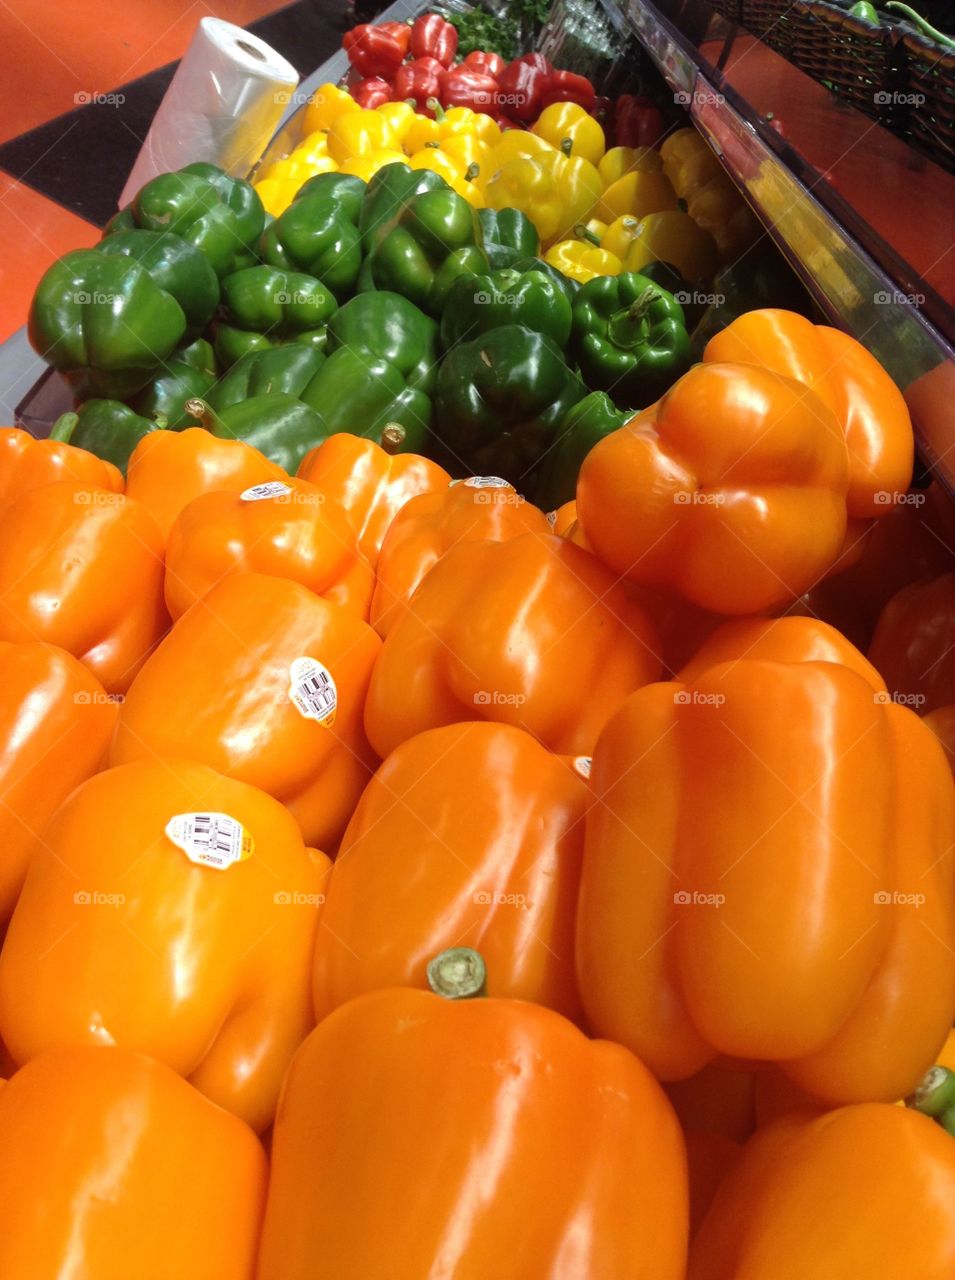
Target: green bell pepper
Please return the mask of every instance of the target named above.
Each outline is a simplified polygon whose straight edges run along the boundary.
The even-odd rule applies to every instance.
[[[759,243],[746,253],[740,261],[723,267],[714,278],[707,305],[692,332],[692,347],[695,358],[700,360],[708,340],[747,311],[768,308],[776,308],[793,311],[810,318],[815,317],[815,305],[799,278],[782,256],[774,243]]]
[[[149,382],[183,339],[188,321],[178,301],[158,285],[144,266],[126,255],[104,254],[95,249],[70,251],[51,266],[41,278],[32,301],[29,320],[29,337],[35,351],[66,377],[78,399],[97,397],[125,398]]]
[[[203,332],[213,315],[220,299],[219,281],[209,261],[201,251],[180,236],[173,233],[135,229],[113,233],[99,243],[97,249],[99,253],[123,255],[136,261],[146,268],[156,284],[176,299],[185,314],[187,323],[186,340],[190,342]]]
[[[522,211],[509,208],[498,210],[487,207],[479,210],[478,215],[481,226],[485,251],[490,267],[495,270],[513,266],[524,258],[537,256],[540,251],[540,240],[534,225]]]
[[[239,439],[256,449],[291,475],[295,473],[305,454],[325,439],[326,435],[320,416],[312,409],[294,397],[282,392],[253,396],[216,413],[208,403],[201,400],[188,401],[186,408],[204,427],[220,438]]]
[[[689,368],[692,359],[690,342],[680,305],[663,287],[635,272],[615,276],[597,277],[582,286],[573,305],[573,345],[584,381],[592,389],[607,390],[616,403],[642,408],[652,403]]]
[[[174,353],[158,376],[130,400],[130,406],[140,415],[148,419],[164,418],[169,430],[180,430],[197,425],[196,419],[185,411],[186,400],[205,397],[216,382],[217,371],[212,345],[204,339],[199,339],[189,346]]]
[[[561,288],[569,301],[573,302],[581,286],[579,281],[565,275],[549,263],[538,257],[520,258],[512,264],[512,269],[520,273],[531,271],[541,272]]]
[[[380,168],[367,185],[358,222],[363,252],[367,256],[388,231],[403,206],[414,196],[430,191],[446,191],[451,189],[440,175],[430,170],[414,170],[404,163],[396,162]]]
[[[502,325],[519,324],[553,339],[559,346],[565,347],[570,337],[572,321],[571,304],[563,288],[545,273],[534,271],[521,272],[511,268],[502,268],[492,273],[458,277],[448,292],[441,323],[441,340],[446,351],[460,341],[467,341]]]
[[[228,408],[245,400],[278,393],[298,398],[327,359],[324,353],[310,346],[295,342],[250,353],[235,363],[203,398],[219,414]]]
[[[633,416],[632,411],[618,409],[605,392],[595,391],[587,395],[572,407],[559,425],[556,442],[546,455],[535,487],[534,500],[545,511],[554,510],[574,498],[578,473],[585,457],[600,440],[620,427]]]
[[[200,162],[153,179],[140,190],[130,207],[136,226],[150,230],[171,232],[181,236],[204,253],[218,276],[224,276],[256,261],[255,247],[262,233],[265,220],[264,209],[256,192],[247,182],[230,177],[213,165]]]
[[[75,412],[62,415],[51,431],[50,438],[70,443],[114,464],[125,474],[131,454],[142,439],[150,433],[167,427],[166,419],[144,417],[129,406],[116,400],[98,398],[85,401]]]
[[[377,291],[358,295],[343,305],[328,322],[328,352],[346,348],[374,357],[381,357],[396,367],[404,377],[408,386],[430,394],[436,381],[438,360],[437,349],[438,324],[402,295],[386,291]]]
[[[331,172],[317,175],[305,181],[295,194],[293,202],[306,197],[320,194],[338,205],[350,222],[357,226],[367,186],[364,181],[356,176],[337,172]]]
[[[362,263],[361,239],[353,216],[357,203],[346,187],[336,194],[335,189],[326,186],[306,195],[301,193],[291,205],[265,229],[260,242],[260,252],[264,261],[274,267],[303,272],[317,279],[341,301],[354,291]],[[330,174],[316,176],[338,178],[348,175]]]
[[[243,269],[225,278],[222,283],[222,320],[217,331],[217,352],[222,363],[228,365],[248,351],[288,340],[310,344],[320,349],[325,346],[327,321],[335,312],[338,304],[333,294],[313,276],[263,265]],[[264,343],[255,342],[253,337],[263,337]]]
[[[344,432],[371,438],[381,445],[384,430],[393,425],[405,432],[400,446],[391,451],[422,453],[427,442],[432,413],[431,399],[420,387],[411,385],[399,367],[384,357],[343,346],[332,353],[301,393],[303,400],[320,415],[326,435]]]
[[[371,273],[376,288],[400,293],[429,314],[440,317],[451,284],[461,275],[472,275],[487,270],[487,260],[481,247],[481,230],[476,211],[464,198],[448,189],[427,191],[413,197],[404,204],[370,255]]]
[[[440,429],[439,461],[459,475],[471,472],[499,475],[525,491],[532,487],[535,471],[558,435],[559,428],[569,409],[587,393],[578,376],[567,366],[560,348],[549,338],[520,325],[507,325],[491,330],[476,340],[455,346],[445,358],[439,371],[434,414]]]

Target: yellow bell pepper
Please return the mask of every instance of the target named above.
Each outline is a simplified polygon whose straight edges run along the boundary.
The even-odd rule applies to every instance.
[[[688,213],[677,209],[652,213],[641,219],[632,243],[624,260],[624,270],[638,272],[651,261],[669,262],[688,282],[702,282],[710,280],[718,266],[717,248],[712,236],[698,226]]]
[[[545,253],[544,260],[565,275],[583,284],[598,276],[618,275],[623,269],[623,264],[617,256],[584,240],[579,239],[571,240],[567,239],[552,245]]]
[[[698,150],[686,155],[677,161],[664,166],[664,170],[679,197],[686,199],[695,191],[709,183],[712,179],[725,173],[717,157],[700,138]]]
[[[293,155],[299,154],[311,156],[328,154],[328,136],[327,131],[319,130],[307,135],[304,139],[294,150]]]
[[[429,170],[439,174],[457,194],[461,195],[476,207],[484,207],[484,198],[481,190],[468,175],[469,170],[459,166],[446,151],[439,147],[426,146],[407,161],[409,167],[415,170]]]
[[[499,141],[493,145],[490,159],[494,172],[501,168],[511,160],[521,157],[531,157],[536,159],[556,151],[549,142],[537,135],[524,130],[512,129],[503,133]]]
[[[542,237],[552,241],[570,236],[575,226],[593,213],[602,221],[608,221],[595,205],[602,195],[603,185],[596,167],[584,158],[565,154],[559,150],[553,150],[537,159],[537,163],[552,175],[555,181],[562,207],[562,218],[556,233],[550,237]]]
[[[377,171],[388,164],[397,163],[407,163],[407,158],[404,153],[393,148],[382,148],[366,155],[358,156],[340,166],[341,172],[359,177],[366,182],[370,181]]]
[[[636,236],[639,225],[640,219],[630,214],[626,214],[619,217],[609,224],[600,240],[601,247],[614,254],[623,260]]]
[[[321,173],[338,171],[339,166],[327,155],[317,155],[311,159],[303,158],[297,150],[291,156],[273,163],[264,176],[253,184],[267,212],[274,217],[280,216],[291,204],[301,187],[308,179]]]
[[[569,141],[570,147],[566,154],[581,157],[595,165],[602,159],[606,148],[606,138],[601,125],[578,104],[571,102],[555,102],[545,108],[529,132],[545,139],[560,150],[565,141]]]
[[[310,98],[304,116],[304,125],[306,132],[310,134],[319,130],[328,130],[338,116],[363,110],[346,90],[340,88],[329,82],[320,86]]]
[[[495,209],[516,208],[525,214],[534,224],[542,241],[553,240],[564,222],[564,208],[556,179],[539,161],[526,156],[519,155],[506,161],[484,185],[484,195],[487,206]]]
[[[687,203],[687,212],[700,227],[711,235],[716,242],[721,264],[733,261],[750,248],[760,234],[761,225],[728,176],[722,170],[716,177],[690,194]]]
[[[280,216],[292,203],[299,187],[299,183],[286,179],[267,178],[253,183],[254,187],[267,213],[274,217]]]
[[[311,162],[294,151],[290,156],[276,160],[262,172],[262,179],[271,179],[302,183],[312,176]]]
[[[501,138],[500,128],[491,117],[464,107],[453,107],[444,112],[439,106],[434,119],[418,114],[404,138],[404,148],[408,154],[413,155],[430,143],[436,142],[441,143],[453,137],[473,135],[489,146],[495,146]]]
[[[658,152],[651,148],[645,147],[634,148],[620,146],[609,149],[600,160],[597,167],[606,188],[628,173],[635,171],[662,171],[662,161]]]
[[[676,194],[664,174],[652,171],[634,171],[624,175],[603,191],[595,207],[595,215],[609,223],[624,215],[632,215],[641,218],[651,213],[678,209]]]
[[[395,142],[399,146],[403,146],[406,138],[411,129],[419,118],[414,109],[408,102],[399,101],[384,103],[374,110],[387,122]]]
[[[340,165],[384,149],[395,149],[396,145],[393,133],[387,119],[376,111],[361,109],[357,112],[350,112],[339,115],[333,122],[328,132],[328,152]]]
[[[668,167],[675,167],[689,156],[696,153],[701,145],[706,146],[701,137],[695,128],[688,126],[669,135],[659,147],[659,152],[665,172]]]
[[[602,245],[602,241],[608,230],[608,225],[595,217],[591,217],[584,222],[581,226],[576,229],[576,234],[588,240],[592,243]]]

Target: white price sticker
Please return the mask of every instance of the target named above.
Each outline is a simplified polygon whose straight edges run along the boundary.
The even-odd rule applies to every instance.
[[[258,501],[287,496],[292,493],[291,487],[279,481],[271,481],[262,483],[248,488],[241,493],[240,499],[247,502]]]
[[[592,757],[579,756],[574,759],[573,766],[575,770],[584,780],[590,780],[592,765]]]
[[[557,522],[557,510],[547,513],[545,518],[552,529],[555,527]]]
[[[172,843],[182,850],[190,861],[198,865],[224,870],[235,863],[249,859],[254,851],[253,838],[236,819],[227,814],[214,812],[194,812],[175,815],[166,824],[165,833]]]
[[[314,720],[327,727],[334,723],[337,707],[337,687],[331,673],[321,662],[306,656],[294,660],[289,669],[290,683],[288,693],[289,699],[304,718]]]
[[[464,482],[465,487],[481,489],[487,489],[506,488],[510,487],[509,482],[502,478],[497,476],[473,476],[466,479]]]

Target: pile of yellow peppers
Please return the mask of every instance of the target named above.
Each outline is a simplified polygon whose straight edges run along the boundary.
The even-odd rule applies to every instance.
[[[518,208],[535,224],[548,263],[579,281],[641,269],[654,259],[671,263],[688,282],[711,279],[720,264],[739,254],[759,231],[757,222],[700,136],[691,127],[672,134],[660,149],[619,147],[608,149],[602,125],[578,105],[567,101],[547,106],[531,129],[502,131],[491,117],[465,107],[435,108],[435,118],[417,113],[409,103],[393,102],[365,110],[344,90],[328,83],[319,89],[305,111],[305,139],[291,154],[272,163],[254,184],[268,212],[278,217],[291,203],[304,181],[317,174],[336,170],[368,180],[383,166],[397,161],[436,172],[475,207]]]

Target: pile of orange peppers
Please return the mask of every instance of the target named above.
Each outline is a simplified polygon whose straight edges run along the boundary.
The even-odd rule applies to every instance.
[[[783,1280],[950,1280],[955,1270],[955,507],[937,488],[912,491],[913,433],[902,395],[856,341],[787,311],[748,312],[709,341],[702,362],[585,457],[574,503],[547,514],[495,476],[454,481],[434,462],[348,434],[330,437],[290,476],[246,444],[195,429],[151,432],[133,452],[127,475],[69,444],[0,431],[0,1202],[2,1280],[423,1280]]]

